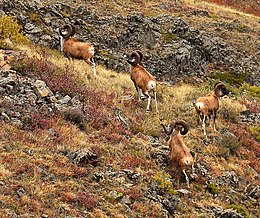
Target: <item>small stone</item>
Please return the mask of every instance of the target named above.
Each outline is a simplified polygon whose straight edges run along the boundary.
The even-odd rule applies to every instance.
[[[47,86],[45,82],[41,80],[38,80],[33,84],[37,95],[40,97],[45,98],[43,97],[51,96],[53,95],[49,88]]]

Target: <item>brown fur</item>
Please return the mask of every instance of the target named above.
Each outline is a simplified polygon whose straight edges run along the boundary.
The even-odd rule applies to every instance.
[[[182,138],[179,133],[174,133],[171,138],[168,142],[170,153],[170,159],[173,163],[177,164],[180,169],[183,170],[188,168],[186,167],[192,167],[190,166],[194,165],[194,159],[190,152],[189,148],[186,146]]]
[[[154,81],[156,84],[156,81],[155,77],[150,74],[145,68],[138,64],[132,68],[131,75],[131,79],[135,85],[136,86],[140,88],[144,94],[152,90],[156,91],[156,86],[152,89],[147,88],[149,80],[150,81]]]
[[[178,121],[176,122],[171,124],[170,129],[168,132],[163,124],[161,124],[165,131],[167,135],[171,135],[171,137],[168,141],[168,144],[170,152],[170,163],[171,165],[175,165],[184,173],[186,178],[187,184],[189,187],[189,180],[184,170],[191,166],[193,170],[194,163],[194,159],[190,152],[189,148],[185,144],[181,135],[185,135],[188,131],[188,125],[183,121]],[[174,128],[176,131],[173,132]]]
[[[72,38],[68,38],[64,43],[64,48],[63,52],[68,56],[73,57],[77,59],[83,59],[91,66],[94,64],[91,62],[91,58],[93,58],[94,54],[94,47],[90,43],[77,41],[76,39]]]
[[[206,116],[210,116],[212,113],[216,113],[219,108],[219,104],[218,97],[215,93],[210,93],[212,94],[208,94],[204,97],[199,97],[196,101],[194,106],[198,114],[202,113],[206,115]],[[203,102],[203,106],[201,108],[198,103],[200,103]]]
[[[60,34],[62,38],[61,43],[61,45],[63,40],[63,50],[64,54],[68,57],[72,57],[78,59],[82,59],[93,68],[94,75],[96,75],[96,72],[94,60],[94,46],[87,42],[82,42],[72,37],[75,33],[75,27],[72,25],[67,24],[62,28],[64,29],[59,29]],[[62,44],[61,47],[62,49]]]
[[[222,82],[219,82],[215,84],[215,86],[214,93],[210,93],[203,97],[200,97],[195,101],[194,106],[196,111],[203,126],[204,134],[207,137],[205,129],[205,126],[206,118],[208,118],[210,123],[211,120],[211,116],[213,116],[213,128],[215,132],[216,130],[215,123],[217,112],[219,108],[219,97],[223,97],[224,95],[228,94],[228,92],[225,86]],[[203,116],[203,120],[202,121],[201,116]]]
[[[158,109],[156,95],[156,86],[157,82],[154,76],[151,75],[144,67],[140,65],[140,61],[142,60],[143,54],[139,51],[137,51],[128,56],[128,63],[132,65],[131,74],[131,79],[133,82],[137,91],[137,93],[139,88],[144,96],[148,97],[148,102],[146,111],[150,111],[150,102],[151,98],[149,94],[150,90],[151,91],[153,92],[156,105],[156,110],[158,113]]]

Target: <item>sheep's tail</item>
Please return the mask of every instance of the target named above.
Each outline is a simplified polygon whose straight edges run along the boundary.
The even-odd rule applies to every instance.
[[[155,90],[156,88],[156,82],[152,80],[151,79],[148,83],[147,88],[149,90]]]

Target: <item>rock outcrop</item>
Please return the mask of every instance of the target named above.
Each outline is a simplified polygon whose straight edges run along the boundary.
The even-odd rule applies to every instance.
[[[1,96],[0,105],[0,120],[5,120],[19,127],[20,128],[29,129],[37,126],[34,119],[36,115],[40,115],[44,120],[44,118],[57,115],[58,113],[63,115],[65,119],[77,125],[83,130],[87,121],[83,108],[83,104],[77,98],[77,96],[71,97],[67,95],[63,96],[58,93],[53,93],[44,81],[20,75],[16,71],[10,70],[0,70],[0,92]]]
[[[129,67],[126,61],[123,57],[124,53],[137,49],[142,50],[145,54],[143,62],[146,68],[160,80],[166,80],[174,82],[180,81],[187,77],[203,77],[209,74],[208,65],[213,64],[221,66],[229,71],[237,73],[245,73],[249,75],[247,79],[251,84],[260,85],[259,57],[259,53],[252,56],[239,53],[236,49],[227,44],[223,39],[208,32],[203,32],[195,29],[188,25],[183,19],[169,15],[162,15],[155,17],[145,17],[141,14],[137,13],[126,16],[122,16],[118,14],[104,17],[100,17],[85,7],[79,5],[75,8],[68,4],[56,3],[47,5],[43,2],[36,0],[30,1],[4,0],[0,7],[3,13],[14,16],[18,19],[29,39],[35,43],[44,45],[52,48],[59,49],[59,41],[58,28],[67,23],[75,24],[77,31],[76,37],[85,41],[89,41],[94,44],[97,51],[96,58],[96,62],[117,71],[128,71]],[[189,16],[208,16],[208,13],[204,11],[191,11]],[[219,28],[224,28],[222,24],[219,24]]]

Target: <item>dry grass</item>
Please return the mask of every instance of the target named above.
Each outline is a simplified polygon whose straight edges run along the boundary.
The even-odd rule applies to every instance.
[[[94,105],[93,111],[102,108],[99,114],[93,114],[93,118],[100,115],[105,123],[99,128],[90,123],[86,131],[81,131],[74,125],[58,117],[53,118],[49,125],[58,134],[57,138],[50,137],[48,128],[41,128],[30,131],[24,131],[1,121],[0,138],[0,193],[0,212],[3,217],[10,217],[14,214],[38,217],[46,216],[51,217],[63,217],[67,216],[80,217],[160,217],[162,213],[162,208],[157,202],[144,200],[144,192],[158,172],[166,172],[158,164],[157,160],[151,157],[151,147],[148,136],[153,136],[159,138],[160,142],[165,142],[160,123],[168,124],[179,119],[185,120],[190,126],[190,132],[184,138],[185,142],[196,155],[196,160],[206,168],[208,177],[215,178],[222,175],[224,171],[234,171],[250,183],[257,184],[255,176],[259,166],[258,145],[247,131],[245,126],[240,126],[237,114],[251,105],[251,101],[241,101],[240,96],[233,98],[226,98],[221,101],[217,125],[219,131],[227,129],[237,135],[239,142],[235,152],[225,156],[220,156],[229,149],[228,145],[229,141],[219,133],[215,133],[207,126],[210,140],[205,143],[202,128],[198,123],[192,101],[198,97],[206,94],[212,90],[214,81],[197,85],[182,83],[173,86],[162,83],[158,85],[158,92],[159,114],[154,111],[145,113],[146,101],[138,102],[135,89],[127,73],[117,73],[97,65],[97,79],[93,76],[90,68],[86,63],[76,60],[70,62],[59,52],[37,47],[20,46],[19,49],[26,51],[29,57],[43,58],[44,63],[51,62],[54,68],[55,77],[65,84],[62,79],[65,73],[75,80],[75,84],[80,91],[85,87],[93,91],[93,95],[102,92],[99,96],[110,99],[99,101],[82,91],[87,102]],[[202,216],[194,209],[196,205],[200,208],[207,206],[228,206],[222,197],[228,193],[227,186],[220,190],[220,195],[213,198],[211,193],[205,191],[205,178],[200,178],[191,182],[192,199],[185,196],[181,196],[181,202],[178,207],[179,217],[194,217],[194,214]],[[216,15],[209,19],[192,16],[188,22],[210,23],[216,19],[239,19],[243,23],[253,28],[257,28],[258,17],[241,13],[229,8],[225,8],[204,2],[199,5],[195,1],[182,1],[187,5],[207,10]],[[165,12],[159,10],[155,12],[150,9],[165,1],[103,1],[94,1],[95,7],[106,6],[106,13],[122,12],[126,14],[136,9],[143,10],[146,15]],[[94,172],[106,172],[109,165],[115,172],[124,169],[132,170],[141,175],[143,181],[131,184],[126,177],[111,178],[100,182],[93,181]],[[82,148],[87,148],[98,154],[98,165],[94,166],[90,164],[78,165],[71,162],[62,152],[66,150],[75,151]],[[116,118],[117,111],[121,111],[130,123],[128,133],[130,139],[121,139],[125,133]],[[131,197],[131,210],[126,209],[124,205],[110,193],[115,191],[121,195]],[[254,211],[254,205],[249,202],[244,202],[250,211]],[[170,183],[170,188],[174,190],[180,188]],[[238,136],[247,134],[249,141]],[[240,196],[233,200],[237,203],[241,201]],[[242,38],[247,36],[238,35],[238,41]],[[221,140],[226,144],[222,147]]]
[[[224,5],[215,4],[209,1],[201,1],[187,0],[183,0],[184,4],[186,4],[193,7],[201,9],[208,10],[212,13],[217,14],[232,16],[233,18],[239,16],[249,19],[251,21],[255,21],[253,20],[259,19],[259,16],[253,15],[255,14],[250,14],[243,12],[240,10],[234,8],[227,5],[222,4]]]
[[[120,203],[111,196],[111,191],[134,197],[141,195],[149,183],[136,183],[130,193],[125,178],[120,177],[111,181],[107,180],[100,184],[93,181],[92,177],[94,172],[104,172],[108,163],[116,172],[126,168],[139,173],[148,181],[152,179],[151,175],[161,171],[155,160],[148,156],[151,147],[146,135],[158,137],[163,141],[162,135],[161,122],[168,124],[177,119],[184,119],[191,127],[190,133],[184,139],[187,144],[197,155],[197,159],[210,164],[206,166],[210,175],[219,176],[226,170],[233,170],[241,176],[250,175],[245,162],[240,162],[237,156],[233,156],[227,161],[214,155],[219,153],[218,144],[214,141],[206,147],[203,143],[204,139],[202,128],[198,126],[196,115],[192,104],[192,100],[209,92],[212,88],[212,84],[205,84],[198,86],[183,83],[174,86],[167,84],[159,84],[158,90],[159,114],[154,112],[145,113],[146,102],[134,100],[135,104],[130,109],[120,98],[124,95],[135,95],[135,89],[127,73],[116,73],[98,66],[97,70],[98,78],[93,78],[91,69],[86,64],[79,61],[69,62],[58,53],[47,51],[49,61],[59,68],[64,69],[66,65],[70,64],[73,70],[71,72],[82,86],[87,86],[94,89],[116,94],[113,101],[114,108],[119,108],[132,123],[130,127],[132,134],[128,141],[114,143],[109,140],[99,139],[107,130],[88,129],[88,132],[81,131],[75,126],[61,119],[51,122],[51,127],[58,135],[58,140],[50,139],[48,129],[40,129],[33,131],[22,131],[13,126],[3,123],[0,133],[0,147],[6,149],[1,153],[0,160],[2,165],[0,169],[1,181],[8,185],[12,184],[12,188],[0,186],[5,195],[1,197],[4,207],[11,211],[2,210],[3,214],[13,213],[22,214],[26,211],[31,213],[38,217],[44,214],[54,217],[66,214],[77,217],[82,216],[84,210],[89,210],[88,217],[101,217],[105,216],[122,217],[126,214],[130,215]],[[99,164],[95,167],[88,165],[81,166],[73,164],[69,159],[60,153],[67,149],[75,151],[81,148],[87,148],[99,153]],[[220,117],[217,123],[219,129],[225,128],[228,121],[224,119],[224,108],[228,108],[228,113],[234,117],[245,107],[233,99],[224,99],[221,103]],[[148,203],[141,200],[133,200],[133,213],[141,215],[148,214],[153,217],[158,217],[163,212],[156,202]],[[193,204],[186,202],[185,197],[182,204],[187,204],[184,210],[180,204],[179,211],[188,216],[194,214]],[[218,199],[210,201],[206,200],[208,206],[217,205],[225,207],[225,203]],[[199,204],[205,204],[205,198],[211,198],[211,194],[207,193],[203,198],[198,192],[197,195]],[[191,190],[193,193],[198,187],[203,190],[203,183],[194,181]],[[40,55],[27,47],[22,47],[31,56]],[[110,117],[112,113],[108,105],[99,105],[105,107]],[[15,193],[24,190],[20,197]],[[171,186],[172,191],[178,187]],[[244,149],[245,154],[248,155],[248,151]],[[225,194],[225,188],[220,192]],[[218,134],[214,136],[217,140]]]

